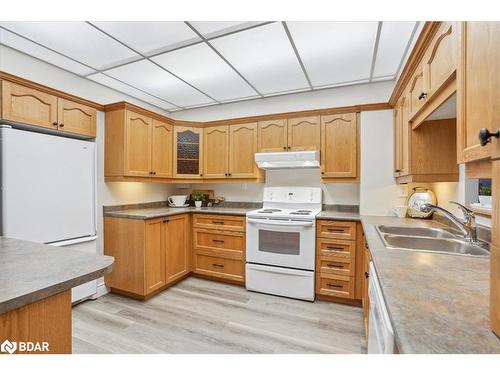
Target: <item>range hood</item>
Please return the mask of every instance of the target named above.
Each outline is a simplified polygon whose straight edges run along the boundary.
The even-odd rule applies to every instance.
[[[320,168],[319,155],[319,151],[297,151],[295,152],[286,152],[264,153],[255,153],[255,159],[256,163],[259,168],[267,170],[276,169],[292,169],[315,168]]]

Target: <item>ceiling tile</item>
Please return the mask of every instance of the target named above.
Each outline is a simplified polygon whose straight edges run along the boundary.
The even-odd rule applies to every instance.
[[[0,44],[5,45],[49,63],[79,75],[86,75],[95,72],[93,69],[74,61],[48,49],[10,32],[0,28]]]
[[[178,108],[167,102],[150,95],[132,87],[125,84],[117,80],[107,76],[101,73],[97,73],[88,76],[87,78],[91,80],[116,90],[135,98],[148,103],[162,109],[169,111]]]
[[[273,23],[259,27],[222,37],[210,41],[215,48],[247,79],[262,93],[269,93],[299,89],[309,87],[307,82],[281,23]]]
[[[194,105],[207,104],[213,102],[212,100],[151,62],[146,60],[143,60],[106,71],[107,74],[140,89],[159,97],[172,103],[177,106],[185,107]]]
[[[377,29],[377,22],[287,22],[291,34],[307,72],[314,87],[335,84],[341,82],[355,81],[369,78]]]
[[[257,94],[240,76],[207,45],[203,43],[160,55],[152,59],[170,71],[201,90],[217,100],[220,101],[252,96],[257,96]]]
[[[84,22],[1,22],[0,25],[10,30],[72,58],[98,69],[104,68],[116,63],[137,59],[138,57],[134,52],[102,33],[93,27]]]
[[[391,76],[395,76],[404,54],[407,45],[412,35],[416,22],[383,22],[381,32],[375,66],[373,73],[374,77]]]
[[[229,32],[233,32],[263,23],[262,21],[251,22],[239,21],[190,21],[189,23],[198,31],[205,37],[209,38],[224,34]]]
[[[157,51],[168,50],[202,40],[184,22],[174,21],[157,22],[135,21],[131,22],[125,21],[115,21],[113,22],[91,22],[95,25],[107,33],[143,54],[157,53]]]

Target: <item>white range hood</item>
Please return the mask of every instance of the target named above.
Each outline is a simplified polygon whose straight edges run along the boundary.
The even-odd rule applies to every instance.
[[[255,159],[256,163],[259,168],[267,170],[274,169],[291,169],[314,168],[320,168],[319,151],[297,151],[295,152],[286,152],[264,153],[255,153]]]

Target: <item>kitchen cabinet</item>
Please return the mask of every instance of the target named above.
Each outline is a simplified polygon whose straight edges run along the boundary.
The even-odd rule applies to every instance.
[[[425,103],[427,99],[427,94],[425,91],[425,84],[424,73],[422,64],[419,64],[414,73],[410,79],[408,91],[409,109],[409,118],[413,118],[417,113],[421,109]]]
[[[359,176],[359,122],[357,113],[348,113],[344,114],[337,114],[325,116],[321,116],[321,174],[323,179],[336,178],[334,179],[356,180]]]
[[[88,138],[94,138],[96,135],[96,109],[67,99],[60,98],[54,95],[4,80],[1,83],[2,87],[1,92],[2,103],[1,110],[1,117],[3,120],[12,121],[17,123],[31,125],[76,135]]]
[[[320,149],[320,116],[309,116],[307,117],[301,117],[275,120],[261,121],[258,122],[258,140],[259,144],[258,148],[259,152],[303,151]]]
[[[368,337],[369,313],[369,294],[368,290],[369,282],[369,266],[371,258],[369,247],[365,239],[363,249],[363,277],[361,281],[362,283],[362,299],[363,317],[366,337]]]
[[[410,136],[409,132],[411,131],[408,120],[408,102],[406,92],[400,98],[396,104],[394,110],[394,176],[396,177],[409,175],[409,162]]]
[[[279,120],[258,121],[258,152],[281,152],[287,150],[288,135],[287,128],[287,119],[277,119]]]
[[[105,254],[113,256],[115,260],[114,270],[104,279],[113,292],[139,299],[146,299],[178,281],[189,274],[191,266],[190,215],[185,214],[146,220],[142,220],[108,217],[104,217],[104,242]]]
[[[174,167],[174,178],[184,178],[188,179],[195,178],[199,178],[203,176],[203,128],[187,126],[174,126],[174,153],[173,157]]]
[[[460,62],[458,72],[458,123],[458,141],[457,148],[459,161],[466,162],[489,158],[492,151],[492,144],[481,147],[478,136],[481,128],[488,128],[491,132],[500,126],[500,77],[497,73],[500,69],[500,22],[461,22],[461,27],[459,31],[459,37],[461,49]]]
[[[141,181],[166,179],[172,177],[172,148],[173,126],[144,114],[124,108],[120,108],[106,112],[105,141],[105,177],[125,180],[129,178],[137,178]]]
[[[209,179],[261,179],[261,173],[257,167],[255,161],[255,154],[257,151],[257,123],[247,123],[249,124],[226,125],[222,125],[204,128],[204,178]]]
[[[246,246],[245,217],[237,216],[193,214],[193,263],[192,271],[194,274],[219,280],[224,280],[243,285],[245,280],[245,256]]]

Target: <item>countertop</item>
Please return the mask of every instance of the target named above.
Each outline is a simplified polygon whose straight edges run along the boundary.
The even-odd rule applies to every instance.
[[[98,278],[111,271],[113,266],[114,258],[109,256],[102,256],[92,255],[76,250],[70,250],[53,246],[3,237],[0,237],[0,314],[7,312],[67,290],[84,283]]]
[[[359,213],[357,212],[353,212],[338,210],[327,210],[329,209],[321,211],[317,216],[316,214],[316,219],[322,219],[348,221],[360,221],[361,217]]]
[[[435,221],[418,220],[389,217],[362,216],[361,220],[392,324],[397,345],[401,353],[500,353],[500,339],[489,329],[489,258],[440,254],[390,249],[385,247],[374,226],[384,224],[410,226],[443,226]]]
[[[245,216],[247,212],[257,209],[254,207],[250,208],[232,207],[205,207],[201,208],[189,207],[181,208],[159,207],[154,208],[149,208],[129,209],[117,211],[112,211],[104,213],[104,216],[122,218],[144,220],[175,215],[179,214],[188,213],[211,214],[217,214],[232,215]]]

